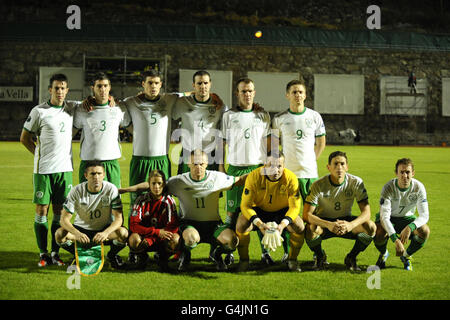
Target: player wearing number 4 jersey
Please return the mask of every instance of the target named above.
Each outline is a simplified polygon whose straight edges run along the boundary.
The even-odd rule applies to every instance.
[[[64,204],[61,220],[61,227],[55,233],[57,243],[63,248],[73,253],[73,242],[76,241],[84,245],[95,243],[99,244],[107,241],[111,241],[111,249],[107,256],[113,267],[117,268],[121,267],[123,263],[118,252],[125,247],[128,234],[127,229],[123,227],[122,203],[120,197],[118,189],[111,183],[104,181],[105,172],[102,162],[98,161],[87,161],[84,175],[87,181],[75,186],[70,192]],[[72,225],[71,221],[73,214],[77,214]]]
[[[347,173],[348,169],[348,161],[345,152],[336,151],[329,155],[327,168],[331,173],[314,182],[304,204],[303,217],[307,223],[306,232],[306,243],[315,254],[315,269],[322,269],[327,262],[325,253],[322,249],[321,241],[333,237],[339,237],[356,240],[353,248],[345,258],[345,265],[352,271],[361,271],[356,262],[357,255],[368,247],[375,235],[376,227],[375,223],[369,220],[371,215],[367,192],[361,178]],[[353,216],[351,211],[354,200],[356,200],[361,212],[360,216]]]
[[[429,217],[428,205],[426,191],[424,185],[419,181],[413,178],[415,174],[413,160],[406,158],[402,158],[397,161],[395,168],[395,172],[397,177],[386,183],[381,192],[380,207],[380,213],[376,215],[377,233],[374,241],[376,248],[380,251],[380,255],[376,264],[381,268],[385,267],[386,260],[389,255],[387,249],[388,237],[392,240],[395,245],[396,253],[400,258],[404,265],[404,269],[411,271],[412,269],[411,256],[420,249],[422,248],[429,237],[430,230],[427,224]],[[404,246],[410,238],[412,242],[406,250]],[[415,214],[416,207],[419,215],[416,219]]]
[[[111,89],[111,82],[103,72],[95,75],[92,81],[92,88],[97,105],[89,112],[81,108],[77,108],[74,118],[74,127],[77,129],[82,129],[80,144],[80,160],[79,179],[80,183],[86,181],[84,175],[86,162],[90,160],[101,160],[105,167],[105,180],[113,183],[116,187],[120,188],[120,168],[118,160],[121,156],[119,129],[120,125],[127,127],[131,122],[127,113],[117,106],[113,107],[109,106],[109,93]]]
[[[69,90],[67,77],[63,74],[54,74],[50,79],[49,87],[50,97],[48,101],[37,106],[32,109],[24,125],[20,140],[23,145],[34,155],[33,187],[34,191],[33,201],[36,205],[34,229],[40,254],[39,268],[49,264],[64,265],[58,254],[59,248],[54,239],[54,233],[60,226],[60,221],[62,206],[72,186],[72,133],[73,115],[75,107],[75,103],[64,101]],[[50,257],[47,252],[48,223],[47,219],[50,202],[53,207],[53,217],[51,227],[52,243]],[[36,144],[33,139],[34,135],[38,139]]]

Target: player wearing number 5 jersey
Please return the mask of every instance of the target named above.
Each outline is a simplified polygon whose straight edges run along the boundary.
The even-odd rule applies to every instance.
[[[367,248],[375,235],[376,227],[374,222],[370,221],[371,215],[367,192],[361,178],[347,173],[348,169],[348,161],[345,152],[336,151],[330,154],[327,167],[330,173],[314,182],[304,204],[303,217],[307,223],[306,232],[306,243],[315,254],[315,269],[322,269],[327,262],[325,253],[322,249],[321,241],[333,237],[339,237],[356,240],[353,248],[345,258],[345,264],[351,271],[361,271],[356,262],[356,256]],[[354,200],[356,200],[361,212],[360,216],[353,216],[351,211]]]
[[[389,255],[387,250],[388,236],[395,245],[396,253],[400,258],[404,265],[404,269],[412,271],[411,256],[423,247],[430,234],[430,229],[427,224],[429,217],[428,205],[426,191],[424,185],[419,181],[413,178],[415,174],[413,160],[406,158],[402,158],[397,161],[395,171],[397,177],[385,184],[381,192],[380,207],[380,213],[376,215],[377,233],[374,241],[376,248],[380,251],[380,255],[376,264],[381,268],[384,268],[386,260]],[[412,242],[406,250],[404,246],[410,238]],[[419,215],[416,219],[415,214],[416,207]]]
[[[101,160],[105,167],[105,180],[113,183],[116,187],[120,188],[120,168],[118,160],[121,156],[121,152],[119,132],[119,126],[127,127],[131,121],[127,113],[118,106],[113,107],[109,106],[109,93],[111,89],[111,83],[107,76],[103,73],[96,74],[92,82],[92,88],[97,106],[93,106],[93,110],[88,112],[82,108],[77,108],[74,118],[74,127],[77,129],[82,129],[80,144],[80,157],[79,182],[86,181],[84,174],[86,161],[93,160]]]
[[[93,243],[99,243],[111,241],[111,249],[107,256],[112,266],[116,268],[120,267],[123,263],[120,257],[116,254],[125,247],[128,235],[127,229],[123,227],[122,203],[120,197],[119,192],[116,186],[104,180],[105,173],[103,164],[99,161],[87,161],[84,174],[87,181],[80,184],[72,188],[64,204],[61,220],[61,226],[56,233],[56,240],[59,245],[73,254],[73,240],[85,245]],[[73,214],[77,214],[72,225],[71,221]]]
[[[302,197],[304,201],[311,185],[318,178],[317,161],[325,147],[326,141],[325,134],[326,136],[325,126],[321,116],[318,112],[304,106],[304,102],[306,98],[306,88],[304,82],[297,80],[293,80],[288,83],[286,89],[286,97],[289,101],[290,105],[289,109],[274,116],[272,121],[273,135],[281,140],[282,150],[286,157],[286,167],[293,172],[299,180],[299,186]]]
[[[59,248],[54,239],[54,233],[60,227],[59,223],[63,204],[72,186],[72,129],[75,104],[64,100],[69,90],[67,77],[63,74],[54,74],[50,79],[49,88],[50,100],[33,108],[25,122],[20,139],[21,143],[34,155],[33,188],[34,192],[33,201],[36,205],[34,228],[37,243],[40,253],[39,268],[51,264],[64,265],[58,254]],[[53,217],[51,227],[52,242],[51,249],[51,256],[47,254],[48,223],[47,219],[50,203],[53,207]],[[33,137],[37,137],[37,142],[34,141]]]

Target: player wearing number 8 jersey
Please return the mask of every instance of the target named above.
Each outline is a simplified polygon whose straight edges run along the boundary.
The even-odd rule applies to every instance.
[[[121,125],[125,127],[129,126],[131,121],[127,113],[117,106],[113,107],[109,106],[109,93],[111,89],[111,83],[107,76],[103,73],[95,74],[92,87],[96,103],[92,111],[87,111],[82,108],[77,108],[74,118],[74,127],[77,129],[82,129],[80,144],[80,157],[79,182],[86,182],[84,174],[86,161],[93,160],[101,160],[105,167],[105,180],[110,182],[120,188],[120,168],[118,160],[121,156],[119,129]]]
[[[275,115],[272,121],[273,134],[280,139],[283,152],[286,158],[286,168],[294,172],[299,180],[299,186],[302,197],[304,201],[311,185],[318,178],[317,161],[325,147],[326,141],[325,134],[326,136],[325,126],[321,116],[318,112],[304,106],[304,102],[306,98],[306,88],[304,82],[297,80],[293,80],[288,83],[286,87],[286,97],[289,101],[290,105],[289,109]]]
[[[87,161],[84,174],[87,181],[80,184],[72,188],[64,204],[61,220],[61,227],[55,233],[57,243],[66,250],[73,253],[73,241],[77,241],[82,244],[99,243],[112,240],[111,249],[107,256],[113,267],[120,267],[122,264],[121,258],[116,254],[125,247],[128,234],[127,229],[123,227],[122,203],[120,197],[118,189],[115,185],[104,180],[105,173],[103,164],[99,161]],[[71,221],[73,214],[77,214],[72,225]]]
[[[308,223],[306,229],[306,243],[315,254],[315,269],[322,269],[326,263],[326,253],[322,250],[321,241],[335,236],[356,240],[353,248],[345,259],[345,263],[348,268],[353,271],[359,271],[360,269],[356,263],[356,256],[367,248],[375,235],[376,227],[374,222],[370,221],[371,215],[367,192],[361,178],[347,173],[348,169],[347,155],[343,152],[337,151],[330,154],[327,167],[330,172],[330,174],[323,177],[313,183],[309,193],[304,204],[303,216],[304,220]],[[360,216],[353,216],[351,211],[354,200],[356,200],[361,212]]]

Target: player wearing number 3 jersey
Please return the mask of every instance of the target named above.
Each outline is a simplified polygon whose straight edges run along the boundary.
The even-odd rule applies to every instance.
[[[111,89],[110,81],[105,74],[99,73],[94,77],[92,88],[97,105],[93,107],[93,111],[88,112],[82,108],[77,108],[74,118],[74,127],[77,129],[82,129],[80,144],[80,160],[79,179],[80,183],[86,181],[84,174],[86,161],[93,160],[101,160],[105,167],[105,180],[111,182],[118,188],[120,187],[120,168],[118,160],[121,156],[121,151],[119,133],[119,128],[121,125],[125,127],[129,125],[131,121],[127,115],[129,115],[119,107],[115,106],[113,107],[109,106],[109,93]]]

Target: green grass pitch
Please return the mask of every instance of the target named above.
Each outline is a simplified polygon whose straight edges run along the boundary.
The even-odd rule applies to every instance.
[[[448,267],[450,246],[448,220],[448,205],[450,185],[450,148],[354,146],[327,146],[318,163],[320,176],[327,174],[326,161],[329,153],[336,150],[346,151],[349,158],[349,173],[362,177],[368,190],[373,219],[379,208],[378,200],[382,186],[393,176],[395,161],[402,157],[411,157],[415,163],[416,178],[423,182],[427,190],[430,210],[430,238],[423,249],[415,254],[413,263],[414,271],[410,272],[405,271],[390,242],[388,248],[391,253],[386,269],[379,274],[379,288],[370,289],[374,273],[367,273],[365,268],[376,263],[378,252],[373,244],[358,256],[358,262],[364,271],[360,273],[347,272],[343,264],[345,255],[353,245],[353,241],[333,239],[322,242],[330,263],[329,271],[312,272],[312,253],[305,243],[298,257],[304,272],[297,274],[288,273],[280,263],[270,268],[262,268],[259,263],[260,249],[254,232],[250,243],[251,271],[242,274],[216,272],[214,265],[207,261],[209,246],[201,243],[192,253],[192,272],[181,274],[160,274],[153,262],[143,271],[114,271],[106,264],[99,276],[80,278],[79,289],[69,289],[72,273],[67,273],[67,267],[50,266],[43,269],[37,268],[38,252],[33,229],[34,209],[32,202],[32,179],[33,157],[19,142],[0,142],[0,300],[19,299],[32,300],[36,299],[91,300],[103,299],[200,300],[290,300],[313,299],[450,299],[450,272]],[[122,143],[123,158],[119,161],[122,169],[122,185],[128,185],[128,172],[132,149],[131,144]],[[73,142],[74,158],[74,183],[78,182],[79,144]],[[129,209],[129,198],[127,194],[123,198],[125,214]],[[278,249],[273,255],[275,259],[281,259],[283,249]],[[66,261],[72,257],[62,249],[61,256]],[[120,254],[125,260],[129,252],[127,247]],[[223,197],[221,203],[221,215],[225,214]]]

